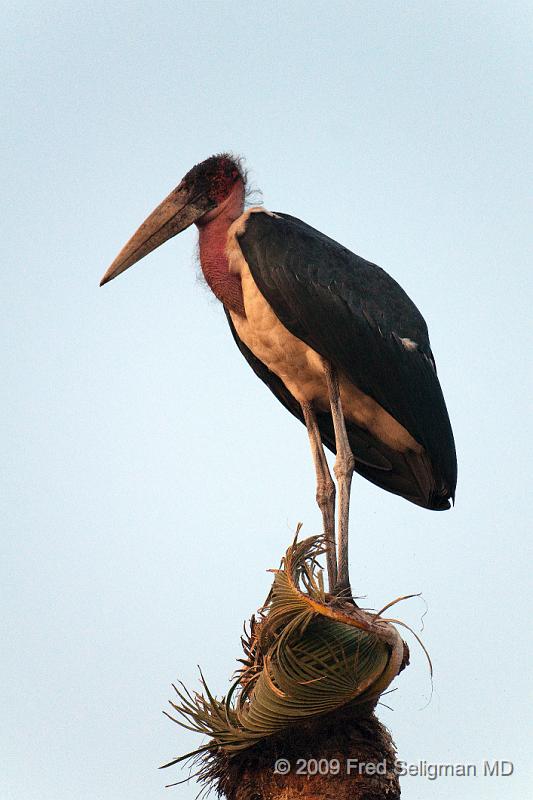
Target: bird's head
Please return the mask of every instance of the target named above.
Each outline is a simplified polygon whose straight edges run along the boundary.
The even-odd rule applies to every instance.
[[[100,285],[107,283],[169,239],[195,223],[200,225],[216,216],[227,204],[237,190],[241,188],[241,196],[244,197],[245,175],[240,160],[228,154],[219,154],[211,157],[193,167],[183,178],[179,184],[147,218],[120,252],[102,278]]]

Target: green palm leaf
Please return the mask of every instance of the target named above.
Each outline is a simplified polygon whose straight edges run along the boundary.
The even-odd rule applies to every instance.
[[[167,715],[181,726],[210,737],[209,743],[164,765],[168,766],[213,749],[221,748],[230,754],[248,748],[264,738],[281,732],[303,720],[332,711],[348,703],[354,704],[354,714],[358,703],[375,702],[399,672],[404,656],[404,645],[396,629],[380,616],[359,609],[349,602],[326,595],[318,558],[325,552],[323,537],[317,536],[299,542],[295,540],[284,556],[279,569],[275,570],[272,588],[258,618],[252,618],[249,632],[242,640],[245,658],[228,695],[220,699],[213,697],[202,675],[203,693],[191,693],[184,687],[175,687],[179,702],[170,702],[177,716]]]

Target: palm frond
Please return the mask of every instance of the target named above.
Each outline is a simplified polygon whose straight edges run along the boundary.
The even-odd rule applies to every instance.
[[[170,717],[181,726],[210,737],[209,743],[186,755],[172,760],[166,767],[220,747],[230,755],[250,747],[265,738],[282,732],[293,725],[352,703],[356,714],[357,705],[376,701],[401,669],[404,657],[404,644],[394,626],[376,614],[361,610],[349,602],[325,594],[319,558],[325,551],[323,536],[315,536],[298,542],[297,537],[285,554],[279,569],[273,570],[274,580],[265,604],[251,622],[241,639],[244,655],[229,693],[220,699],[212,695],[202,675],[203,693],[175,688],[179,701],[170,703],[177,717]]]

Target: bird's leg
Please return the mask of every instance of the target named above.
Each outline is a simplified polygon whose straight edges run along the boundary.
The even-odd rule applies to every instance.
[[[329,590],[333,592],[337,583],[337,568],[335,538],[335,485],[331,476],[323,447],[315,413],[310,403],[302,403],[301,406],[309,437],[316,472],[317,486],[316,497],[317,503],[322,513],[326,551],[327,567]]]
[[[349,510],[351,481],[354,469],[354,459],[348,439],[341,402],[337,369],[328,361],[323,358],[323,364],[328,390],[336,442],[336,460],[334,466],[334,471],[338,485],[338,573],[335,593],[340,595],[351,596],[348,563],[348,532]]]

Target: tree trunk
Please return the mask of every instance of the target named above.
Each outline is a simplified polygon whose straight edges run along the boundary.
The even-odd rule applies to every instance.
[[[350,704],[339,710],[294,727],[282,736],[271,737],[246,750],[231,757],[221,751],[212,757],[209,782],[218,793],[230,800],[344,800],[397,800],[400,796],[399,780],[395,770],[396,752],[390,733],[375,715],[372,705],[363,707]]]

